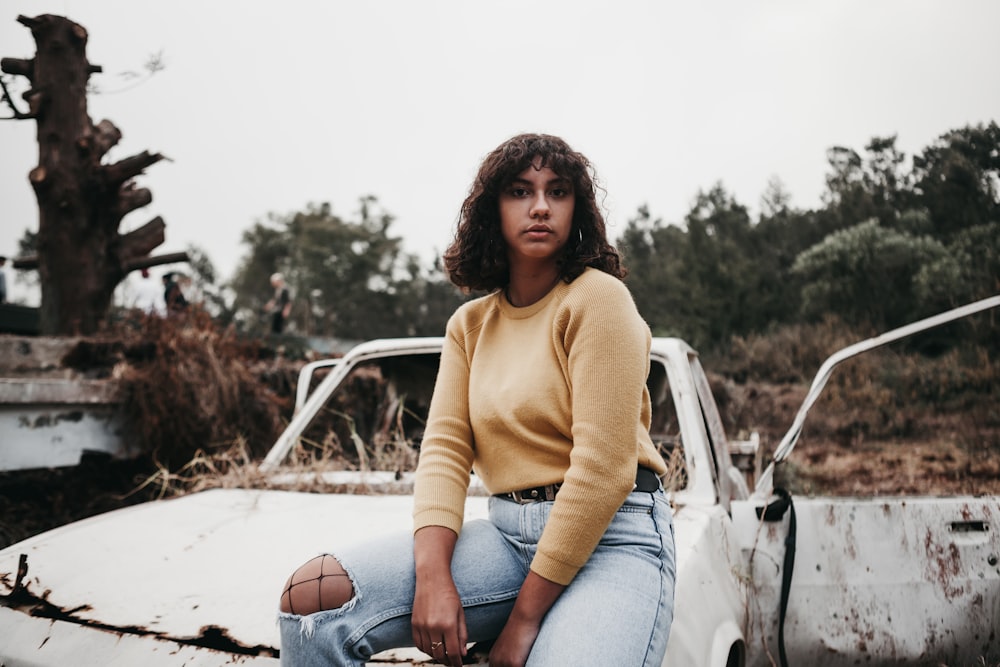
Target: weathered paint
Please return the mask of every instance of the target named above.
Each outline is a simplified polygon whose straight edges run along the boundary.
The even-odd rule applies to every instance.
[[[120,426],[115,409],[113,384],[103,381],[63,379],[36,380],[0,377],[0,470],[12,470],[77,465],[85,452],[99,452],[114,456],[127,456],[128,452],[120,434]]]
[[[276,606],[281,584],[295,566],[331,547],[410,528],[412,496],[323,495],[274,491],[215,490],[172,500],[153,502],[85,520],[29,539],[0,552],[0,633],[19,641],[0,643],[0,663],[10,667],[22,664],[72,664],[85,667],[111,664],[122,641],[143,658],[118,664],[179,665],[164,646],[184,647],[183,654],[199,657],[188,665],[277,664],[269,658],[277,652]],[[468,516],[485,516],[486,497],[469,498]],[[28,570],[21,589],[14,593],[21,554],[26,556]],[[67,663],[53,658],[73,644],[81,654]],[[22,631],[41,638],[37,642],[21,641]],[[408,661],[412,655],[386,658]]]
[[[674,514],[677,556],[677,572],[674,617],[664,665],[724,667],[731,644],[741,642],[741,629],[745,606],[745,597],[740,580],[732,575],[739,567],[740,552],[731,538],[731,520],[721,507],[682,506]]]
[[[71,664],[89,667],[111,664],[176,665],[179,654],[191,665],[275,665],[278,646],[276,607],[281,583],[298,564],[329,548],[411,528],[412,496],[331,495],[230,489],[204,492],[172,500],[152,502],[78,522],[29,539],[0,552],[0,633],[18,639],[0,647],[0,663],[6,666]],[[718,629],[738,628],[744,601],[737,580],[717,576],[735,569],[739,553],[729,541],[728,517],[719,507],[688,506],[675,511],[678,557],[675,621],[665,663],[717,667],[726,664],[707,660],[719,643],[738,639]],[[372,665],[412,664],[423,655],[412,649],[379,653]],[[485,517],[488,498],[474,495],[467,501],[467,518]],[[19,574],[23,554],[28,572]]]
[[[794,499],[797,522],[796,553],[785,630],[785,641],[790,663],[821,666],[898,664],[973,665],[980,657],[1000,661],[1000,577],[1000,500],[993,498],[930,498],[840,499],[806,498]],[[734,503],[734,518],[748,565],[747,580],[752,582],[750,630],[756,642],[763,636],[772,655],[777,655],[777,614],[788,517],[755,531],[754,503]],[[760,652],[750,665],[770,665]]]

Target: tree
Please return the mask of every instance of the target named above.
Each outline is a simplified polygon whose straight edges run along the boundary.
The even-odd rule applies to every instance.
[[[618,243],[630,272],[626,280],[640,312],[657,335],[678,335],[704,349],[728,340],[730,336],[761,325],[755,303],[761,280],[754,256],[750,254],[752,227],[747,210],[732,197],[720,183],[706,192],[700,192],[685,219],[686,229],[652,218],[647,207],[640,207],[637,216],[631,220]]]
[[[698,193],[695,203],[685,219],[689,243],[690,271],[696,282],[688,296],[696,299],[701,315],[702,346],[727,342],[732,335],[756,328],[759,324],[754,306],[755,292],[760,289],[760,275],[757,271],[755,258],[748,251],[751,246],[752,224],[746,207],[738,203],[724,188],[721,183],[717,183],[710,191]]]
[[[253,322],[270,296],[268,277],[274,272],[282,272],[295,297],[291,317],[296,329],[302,333],[351,339],[443,333],[447,318],[461,300],[456,289],[447,282],[438,268],[424,273],[417,258],[402,251],[401,239],[389,235],[393,217],[380,207],[375,196],[360,199],[357,222],[347,221],[334,214],[329,204],[309,205],[305,211],[282,216],[272,214],[265,223],[258,223],[244,234],[243,243],[249,247],[249,253],[242,261],[231,285],[236,295],[236,306],[244,322]]]
[[[948,238],[966,228],[1000,221],[1000,128],[995,121],[985,125],[970,126],[947,132],[914,159],[914,176],[917,202],[928,210],[936,232],[942,238]]]
[[[922,302],[928,303],[931,311],[940,311],[1000,293],[1000,222],[966,228],[958,232],[947,246],[947,254],[923,266],[915,277],[917,293]]]
[[[923,267],[941,260],[948,255],[944,245],[929,237],[918,237],[882,227],[875,218],[850,228],[832,234],[797,257],[791,270],[803,280],[802,299],[804,315],[815,320],[827,313],[835,313],[849,324],[870,327],[879,330],[900,326],[926,313],[926,305],[921,303],[917,277]]]
[[[792,322],[798,318],[801,287],[796,277],[790,270],[796,256],[801,252],[822,239],[822,233],[814,212],[797,210],[790,205],[790,197],[785,191],[782,182],[775,177],[770,180],[761,200],[761,213],[752,230],[749,247],[743,251],[753,259],[754,272],[758,277],[757,286],[752,293],[755,325],[749,331],[762,331],[773,324]]]
[[[824,214],[821,218],[824,233],[829,233],[854,225],[875,215],[870,194],[866,192],[862,157],[853,149],[841,146],[835,146],[827,149],[827,160],[830,170],[826,177],[826,191],[822,196],[825,206]]]
[[[228,324],[232,318],[232,312],[217,282],[217,271],[206,250],[194,244],[189,244],[185,251],[188,257],[188,265],[191,271],[194,291],[198,296],[201,304],[216,320],[223,324]]]
[[[665,225],[661,219],[652,216],[647,205],[641,205],[634,216],[629,221],[617,244],[628,272],[625,282],[633,296],[638,309],[656,335],[685,335],[689,328],[690,314],[687,310],[691,302],[682,295],[687,283],[684,279],[684,259],[687,240],[684,230],[675,225]]]
[[[865,158],[849,147],[835,146],[827,150],[827,161],[831,169],[826,178],[827,190],[822,197],[827,207],[818,218],[824,232],[831,233],[857,224],[871,218],[877,218],[884,227],[892,227],[900,214],[907,208],[910,191],[907,177],[902,168],[906,156],[896,148],[896,135],[886,137],[873,137],[865,147]]]
[[[896,219],[907,207],[905,200],[909,192],[907,177],[901,169],[906,156],[896,148],[896,134],[889,137],[873,137],[865,148],[868,156],[863,173],[863,185],[870,199],[874,215],[887,227],[894,225]]]
[[[443,335],[447,321],[463,300],[463,296],[447,278],[443,270],[440,257],[436,257],[430,268],[424,268],[415,255],[406,255],[405,279],[398,282],[398,290],[395,305],[396,322],[405,323],[406,328],[402,335],[413,336],[436,336]]]
[[[108,119],[94,125],[87,114],[87,85],[90,75],[102,69],[89,63],[86,56],[87,32],[83,27],[61,16],[44,15],[33,18],[21,16],[16,20],[30,29],[38,47],[33,59],[3,58],[0,67],[4,73],[26,77],[31,86],[23,95],[29,110],[19,111],[4,85],[4,101],[11,107],[14,119],[35,119],[39,145],[39,163],[28,175],[39,205],[36,260],[14,261],[15,268],[38,267],[41,290],[40,328],[43,334],[86,334],[96,332],[108,312],[115,289],[129,271],[180,259],[175,255],[160,259],[148,257],[151,251],[163,243],[165,224],[158,216],[128,234],[117,233],[123,216],[152,202],[150,190],[138,187],[134,179],[163,158],[161,154],[145,152],[110,163],[101,162],[123,135]]]

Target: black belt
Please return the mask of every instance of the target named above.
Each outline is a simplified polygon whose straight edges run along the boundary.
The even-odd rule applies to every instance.
[[[554,500],[563,483],[557,483],[498,494],[497,497],[511,500],[520,504]],[[660,479],[654,471],[639,465],[633,491],[654,492],[660,489]]]

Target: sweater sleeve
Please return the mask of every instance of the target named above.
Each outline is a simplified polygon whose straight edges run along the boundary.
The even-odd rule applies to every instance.
[[[604,274],[591,272],[580,278],[589,278],[567,298],[556,319],[553,334],[566,352],[565,362],[572,395],[572,446],[569,466],[531,566],[536,573],[556,583],[567,585],[589,558],[614,515],[634,486],[638,460],[638,432],[642,425],[642,408],[649,363],[650,333],[624,284]]]
[[[448,527],[459,534],[464,518],[464,508],[474,456],[474,445],[469,413],[469,339],[461,308],[449,321],[430,406],[415,479],[414,498],[414,530],[431,525]]]

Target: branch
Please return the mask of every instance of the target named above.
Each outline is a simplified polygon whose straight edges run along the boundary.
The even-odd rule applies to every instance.
[[[141,227],[121,236],[121,248],[120,255],[123,266],[135,258],[146,256],[165,241],[165,223],[161,217],[157,216]]]
[[[41,110],[42,106],[47,100],[47,96],[40,91],[30,89],[24,93],[23,97],[28,102],[29,108],[28,116],[33,118],[37,118]]]
[[[187,252],[178,252],[155,256],[136,257],[138,258],[128,259],[123,262],[123,267],[126,272],[148,268],[153,266],[183,262],[189,262],[190,258]],[[39,264],[39,260],[37,255],[25,255],[13,260],[12,264],[14,269],[21,270],[28,270],[37,269]]]
[[[86,150],[93,149],[96,153],[98,159],[103,156],[113,147],[118,144],[122,136],[121,132],[110,120],[104,119],[94,127],[92,133],[80,139],[80,147]]]
[[[5,57],[0,60],[0,70],[9,74],[23,76],[33,82],[34,72],[34,59],[11,58]]]
[[[119,220],[130,212],[147,205],[152,202],[152,195],[150,190],[146,188],[137,188],[133,181],[128,181],[119,191],[115,207]]]
[[[32,30],[40,26],[42,22],[39,17],[33,18],[22,15],[18,15],[16,21]]]
[[[110,165],[106,165],[103,169],[107,178],[110,183],[114,183],[121,184],[134,177],[143,173],[145,168],[165,158],[159,153],[151,154],[147,151],[143,151],[142,153],[126,158]]]
[[[15,104],[13,98],[10,93],[2,76],[0,79],[0,88],[2,88],[2,97],[0,97],[0,101],[5,102],[11,109],[14,115],[4,119],[19,119],[17,120],[33,118],[31,114],[20,111]]]
[[[43,186],[48,176],[47,171],[44,166],[39,165],[30,170],[28,177],[28,179],[34,189],[37,191]]]
[[[186,251],[161,255],[153,257],[153,256],[135,259],[127,261],[123,264],[123,268],[128,272],[148,268],[154,266],[182,262],[189,262],[190,259]]]
[[[30,255],[25,255],[12,259],[12,268],[19,270],[26,270],[37,269],[39,265],[39,259],[37,254]]]

